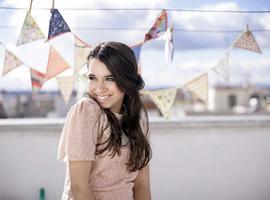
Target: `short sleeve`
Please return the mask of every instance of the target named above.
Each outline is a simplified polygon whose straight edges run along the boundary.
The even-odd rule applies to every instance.
[[[141,126],[143,133],[148,139],[149,137],[149,132],[150,132],[149,128],[149,124],[147,120],[148,120],[145,112],[147,112],[145,111],[143,112],[141,112],[140,126]]]
[[[93,100],[89,98],[84,98],[71,107],[70,111],[68,113],[60,139],[57,158],[58,160],[67,161],[73,161],[94,160],[99,128],[98,129],[100,122],[101,110],[97,103]]]

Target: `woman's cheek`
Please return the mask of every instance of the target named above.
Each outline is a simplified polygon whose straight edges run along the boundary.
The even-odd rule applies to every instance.
[[[89,90],[93,90],[95,87],[95,82],[90,80],[88,84],[89,86]]]

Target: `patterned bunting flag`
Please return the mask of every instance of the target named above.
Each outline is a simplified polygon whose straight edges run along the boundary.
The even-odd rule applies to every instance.
[[[175,98],[177,90],[176,88],[169,88],[171,89],[167,89],[161,90],[148,92],[147,94],[149,94],[151,98],[152,98],[154,102],[161,112],[163,116],[167,119],[169,118],[171,114],[171,110],[170,110],[172,105],[173,105]]]
[[[256,41],[254,36],[253,35],[251,31],[248,30],[243,33],[242,34],[236,41],[233,45],[233,47],[241,48],[247,50],[259,53],[263,53],[262,52]]]
[[[41,39],[45,38],[45,37],[38,26],[34,19],[31,15],[29,11],[28,11],[25,18],[22,29],[18,39],[17,42],[16,46],[18,46],[24,44]]]
[[[74,43],[75,47],[75,59],[74,57],[75,63],[74,70],[74,74],[78,72],[87,62],[87,57],[91,50],[91,46],[81,40],[81,39],[74,35],[75,41]]]
[[[184,85],[184,89],[185,88],[192,93],[195,97],[199,99],[205,103],[205,105],[208,105],[208,75],[209,74],[205,73],[201,75],[188,82],[188,83]]]
[[[48,39],[49,40],[59,35],[67,32],[71,32],[69,27],[58,10],[59,9],[51,9],[51,15],[49,28]]]
[[[133,51],[135,55],[137,63],[138,63],[140,58],[140,54],[143,43],[140,43],[133,46],[130,46],[130,47]]]
[[[3,71],[2,75],[4,76],[5,75],[9,72],[18,67],[21,65],[25,64],[11,52],[6,49],[5,50],[5,55]]]
[[[169,29],[169,27],[166,32],[166,36],[165,51],[164,50],[165,54],[165,60],[167,67],[170,61],[171,62],[173,61],[174,49],[173,40],[173,36],[172,34],[173,28]]]
[[[165,59],[166,66],[168,66],[169,63],[173,61],[174,50],[173,37],[173,25],[171,28],[167,28],[166,32],[156,39],[159,40],[165,40],[165,47],[164,51]]]
[[[30,67],[31,79],[32,87],[32,91],[33,93],[37,93],[40,89],[44,83],[45,81],[45,74],[31,68]]]
[[[70,67],[69,66],[69,65],[59,53],[51,46],[50,49],[48,61],[46,72],[46,74],[45,76],[47,80],[55,76]]]
[[[164,33],[167,29],[168,20],[167,19],[167,14],[166,10],[161,10],[163,11],[159,14],[150,30],[147,33],[144,40],[145,42],[149,40],[154,39],[158,37]]]
[[[220,60],[212,69],[216,74],[222,77],[226,80],[228,81],[229,79],[229,53],[227,52]]]
[[[72,77],[56,77],[56,79],[58,83],[60,90],[62,96],[66,104],[68,104],[68,102],[71,96],[73,88],[73,84],[74,78]]]

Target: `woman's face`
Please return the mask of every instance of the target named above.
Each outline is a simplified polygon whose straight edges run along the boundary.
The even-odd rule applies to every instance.
[[[95,59],[90,59],[89,64],[89,70],[88,74],[89,82],[89,93],[98,101],[101,106],[102,107],[108,109],[112,112],[117,113],[119,113],[121,108],[124,96],[124,94],[117,86],[112,75],[108,69],[107,69],[106,65],[99,60],[94,58]]]

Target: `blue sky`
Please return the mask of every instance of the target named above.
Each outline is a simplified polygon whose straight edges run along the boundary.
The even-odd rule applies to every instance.
[[[171,11],[169,15],[169,24],[173,23],[175,29],[241,31],[236,33],[207,33],[174,31],[174,37],[175,51],[174,60],[167,69],[165,65],[164,54],[164,41],[152,41],[143,45],[140,62],[147,87],[152,88],[167,87],[182,84],[203,72],[209,72],[209,83],[244,84],[247,80],[253,83],[270,85],[270,32],[254,32],[255,37],[263,52],[262,55],[234,48],[230,53],[230,66],[231,78],[230,82],[225,82],[214,74],[210,70],[218,61],[235,39],[248,23],[251,30],[270,30],[270,13],[258,14],[181,12]],[[56,0],[54,8],[58,8],[73,32],[88,43],[93,45],[101,41],[116,40],[132,45],[142,41],[147,30],[80,30],[75,27],[88,27],[141,28],[146,29],[150,27],[159,11],[127,11],[123,10],[117,11],[93,11],[61,10],[61,8],[161,8],[215,10],[270,10],[270,3],[265,0],[253,1],[247,0],[226,1],[200,0],[186,1],[172,0],[168,1],[160,0],[153,1],[137,0],[96,1],[82,0],[78,1]],[[26,63],[32,67],[41,71],[46,70],[49,45],[40,41],[18,47],[15,46],[27,10],[10,10],[0,9],[0,26],[10,26],[14,28],[0,28],[0,41]],[[26,66],[16,69],[0,79],[0,89],[12,90],[23,89],[31,89],[29,70]],[[31,12],[44,34],[47,35],[50,15],[49,10],[39,10],[34,8],[47,8],[51,6],[51,0],[34,0]],[[71,35],[66,34],[53,40],[51,44],[59,51],[72,67],[73,63],[73,39]],[[20,7],[29,8],[30,1],[22,0],[0,1],[0,6]],[[53,90],[57,89],[56,81],[52,79],[45,83],[43,90]],[[4,51],[0,48],[0,71],[3,64]],[[62,76],[70,74],[72,70],[63,72]]]

